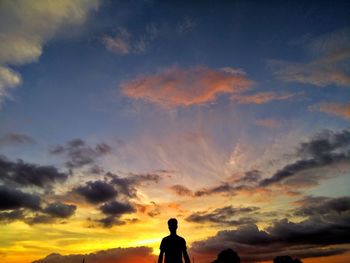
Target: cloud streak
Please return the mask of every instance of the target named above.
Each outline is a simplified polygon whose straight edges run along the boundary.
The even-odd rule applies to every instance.
[[[349,70],[350,52],[350,47],[349,43],[350,35],[350,29],[348,28],[342,30],[325,34],[317,38],[309,44],[309,49],[313,52],[316,57],[317,58],[308,62],[291,62],[279,60],[270,60],[268,63],[272,70],[274,75],[279,79],[286,82],[296,82],[323,87],[331,85],[343,86],[346,87],[350,86],[350,74]]]
[[[310,106],[309,109],[312,111],[317,111],[321,112],[326,113],[333,116],[340,117],[346,119],[350,119],[350,102],[348,103],[343,103],[325,102],[321,102],[321,103]]]

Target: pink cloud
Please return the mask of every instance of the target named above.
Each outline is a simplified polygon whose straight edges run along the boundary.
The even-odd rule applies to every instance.
[[[338,103],[327,102],[324,102],[317,104],[310,107],[310,110],[313,111],[318,111],[344,118],[345,119],[350,119],[350,103],[342,103],[344,104]]]
[[[126,96],[133,99],[146,101],[166,107],[187,106],[202,104],[215,101],[220,94],[227,94],[240,93],[247,90],[253,83],[251,80],[247,79],[245,75],[240,71],[228,71],[227,68],[220,70],[212,69],[202,66],[198,66],[187,69],[182,69],[174,67],[164,70],[163,72],[151,75],[141,75],[130,81],[122,84],[122,93]]]
[[[265,92],[261,92],[250,95],[234,95],[230,98],[235,101],[241,104],[262,104],[277,100],[285,100],[290,99],[298,95],[300,95],[300,93],[285,93]]]

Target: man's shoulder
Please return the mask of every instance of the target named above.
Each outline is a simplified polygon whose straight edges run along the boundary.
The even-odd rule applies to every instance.
[[[178,240],[184,241],[186,240],[182,237],[177,235],[169,235],[165,237],[161,240],[164,241],[177,239]]]

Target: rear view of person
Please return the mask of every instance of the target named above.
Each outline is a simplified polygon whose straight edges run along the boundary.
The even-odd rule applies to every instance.
[[[163,256],[165,253],[165,263],[182,263],[182,256],[184,259],[185,263],[190,263],[190,260],[187,252],[186,243],[185,239],[181,237],[176,234],[178,223],[176,219],[172,218],[168,220],[168,227],[170,232],[169,236],[163,238],[160,247],[160,253],[158,259],[158,263],[163,263]]]

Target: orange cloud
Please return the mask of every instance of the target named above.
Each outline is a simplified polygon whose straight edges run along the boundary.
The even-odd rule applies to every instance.
[[[167,69],[160,73],[152,75],[141,75],[130,81],[122,84],[122,94],[133,99],[142,100],[164,106],[168,107],[187,106],[202,104],[212,102],[216,100],[218,95],[228,93],[240,93],[247,90],[253,83],[251,80],[247,79],[245,75],[241,70],[237,70],[226,68],[218,70],[209,68],[202,66],[199,66],[187,69],[182,69],[175,67]]]
[[[235,101],[241,104],[263,104],[271,101],[278,100],[286,100],[294,97],[300,94],[292,93],[284,93],[280,94],[273,92],[259,92],[261,93],[257,93],[250,95],[234,95],[230,98]]]
[[[348,103],[340,104],[342,103],[330,103],[324,102],[311,106],[310,109],[312,111],[318,111],[344,118],[345,119],[350,119],[350,102]]]

